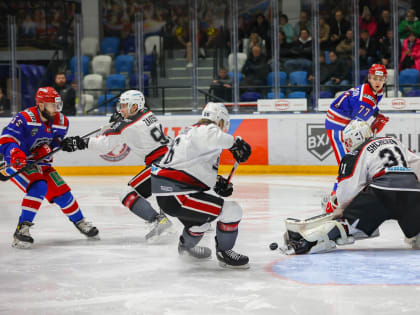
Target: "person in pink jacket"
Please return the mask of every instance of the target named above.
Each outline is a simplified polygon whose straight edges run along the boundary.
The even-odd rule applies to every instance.
[[[400,71],[404,69],[410,68],[414,68],[420,71],[420,40],[414,32],[410,32],[408,36],[404,41],[401,55],[399,69]]]

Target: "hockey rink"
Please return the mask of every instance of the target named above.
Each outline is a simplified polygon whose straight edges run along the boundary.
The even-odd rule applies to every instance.
[[[403,234],[395,222],[386,222],[380,229],[381,237],[362,241],[327,254],[284,256],[279,250],[271,251],[268,247],[272,241],[281,242],[284,229],[283,219],[289,217],[306,218],[320,213],[320,201],[323,194],[331,190],[334,178],[330,176],[245,176],[237,175],[233,179],[235,189],[231,198],[237,200],[244,208],[244,216],[239,228],[239,235],[235,250],[250,257],[250,270],[233,270],[220,268],[214,254],[212,259],[200,262],[179,258],[177,251],[178,235],[182,228],[176,219],[172,219],[176,232],[162,244],[146,244],[143,237],[148,231],[148,226],[119,203],[119,193],[130,177],[122,176],[64,177],[70,185],[86,218],[99,228],[101,240],[87,241],[56,207],[44,201],[31,230],[35,243],[32,249],[20,250],[10,247],[20,211],[20,204],[23,194],[10,182],[0,183],[1,214],[0,218],[0,314],[268,314],[352,314],[420,314],[420,251],[411,250],[404,242]],[[209,231],[200,243],[214,249],[214,231]]]

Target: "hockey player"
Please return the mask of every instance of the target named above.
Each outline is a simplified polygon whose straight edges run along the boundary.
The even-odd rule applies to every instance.
[[[367,121],[370,125],[375,134],[381,131],[390,119],[379,112],[378,104],[382,98],[383,94],[383,86],[386,82],[387,72],[385,66],[378,64],[374,64],[369,68],[368,78],[368,82],[342,93],[338,98],[334,100],[327,112],[325,123],[325,127],[338,164],[346,153],[342,135],[344,128],[349,124],[351,120],[356,119]],[[328,212],[332,211],[330,200],[330,194],[324,196],[321,202],[322,208]],[[333,196],[337,187],[335,182],[331,195]]]
[[[142,171],[131,179],[126,187],[122,192],[120,198],[123,205],[128,208],[135,214],[148,222],[153,223],[153,227],[149,233],[145,235],[146,240],[150,242],[155,240],[161,235],[169,233],[172,224],[163,213],[158,213],[146,199],[151,196],[151,184],[150,175],[152,162],[157,162],[167,151],[168,138],[164,135],[162,127],[157,118],[145,105],[145,100],[144,96],[140,91],[134,90],[128,90],[121,95],[119,99],[119,111],[122,116],[113,126],[102,135],[98,137],[92,137],[83,139],[78,136],[65,138],[63,142],[63,150],[69,152],[86,149],[97,151],[104,154],[110,151],[120,144],[125,143],[143,160],[146,166]]]
[[[340,245],[351,244],[356,239],[355,234],[364,234],[369,237],[384,221],[392,219],[397,220],[408,242],[415,248],[420,248],[420,186],[417,176],[420,172],[419,164],[420,157],[409,151],[395,138],[387,137],[373,138],[373,133],[367,122],[354,120],[343,130],[343,138],[346,148],[350,153],[344,156],[340,163],[336,195],[332,203],[334,211],[331,215],[320,216],[312,220],[311,226],[298,228],[292,221],[290,225],[286,219],[286,227],[288,231],[285,237],[288,250],[297,254],[324,252],[335,248],[336,244]],[[320,221],[317,225],[315,221]]]
[[[27,162],[31,163],[49,153],[55,148],[60,146],[60,143],[68,131],[69,121],[60,111],[62,107],[61,96],[51,87],[40,87],[36,93],[36,105],[18,113],[3,131],[0,140],[0,150],[9,166],[5,171],[9,176],[26,166]],[[12,246],[18,248],[30,248],[34,241],[30,234],[29,230],[44,198],[50,202],[58,205],[64,213],[82,234],[89,238],[95,238],[98,234],[98,229],[85,219],[80,208],[69,187],[52,166],[52,157],[49,157],[12,178],[12,182],[18,186],[26,194],[22,202],[22,210],[14,236]]]
[[[220,103],[208,103],[202,111],[202,117],[197,123],[175,138],[173,144],[157,166],[153,166],[152,175],[152,191],[156,196],[159,205],[164,212],[179,219],[184,226],[178,247],[179,254],[199,259],[207,259],[211,257],[211,250],[206,247],[196,246],[212,221],[218,219],[216,231],[216,256],[221,266],[231,268],[248,268],[249,258],[232,250],[238,234],[238,226],[242,216],[242,209],[236,201],[226,201],[221,197],[229,197],[233,191],[233,185],[221,176],[217,175],[220,155],[223,149],[229,149],[238,163],[246,162],[251,152],[251,147],[239,137],[235,138],[227,133],[229,125],[229,115],[224,105]],[[214,192],[210,191],[214,187]]]

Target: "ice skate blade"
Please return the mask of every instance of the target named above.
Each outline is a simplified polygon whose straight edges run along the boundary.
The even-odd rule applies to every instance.
[[[279,249],[282,254],[287,255],[295,255],[295,253],[294,249],[287,246],[280,246]]]
[[[230,265],[226,263],[219,261],[219,266],[226,269],[249,269],[250,267],[249,263],[242,265],[236,266]]]
[[[92,241],[96,241],[100,240],[100,238],[99,234],[91,237],[87,236],[86,235],[87,239],[87,240]]]
[[[15,239],[12,244],[13,249],[14,248],[23,249],[30,249],[32,247],[33,243],[18,241],[20,240]]]
[[[176,232],[173,228],[172,226],[166,230],[161,233],[162,234],[157,234],[149,237],[145,236],[145,239],[146,243],[151,244],[155,244],[166,243],[173,239],[173,235],[177,233]]]

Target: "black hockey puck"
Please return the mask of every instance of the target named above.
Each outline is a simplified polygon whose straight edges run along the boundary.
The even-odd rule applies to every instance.
[[[274,242],[270,244],[269,247],[271,250],[276,250],[278,248],[278,244],[275,242]]]

